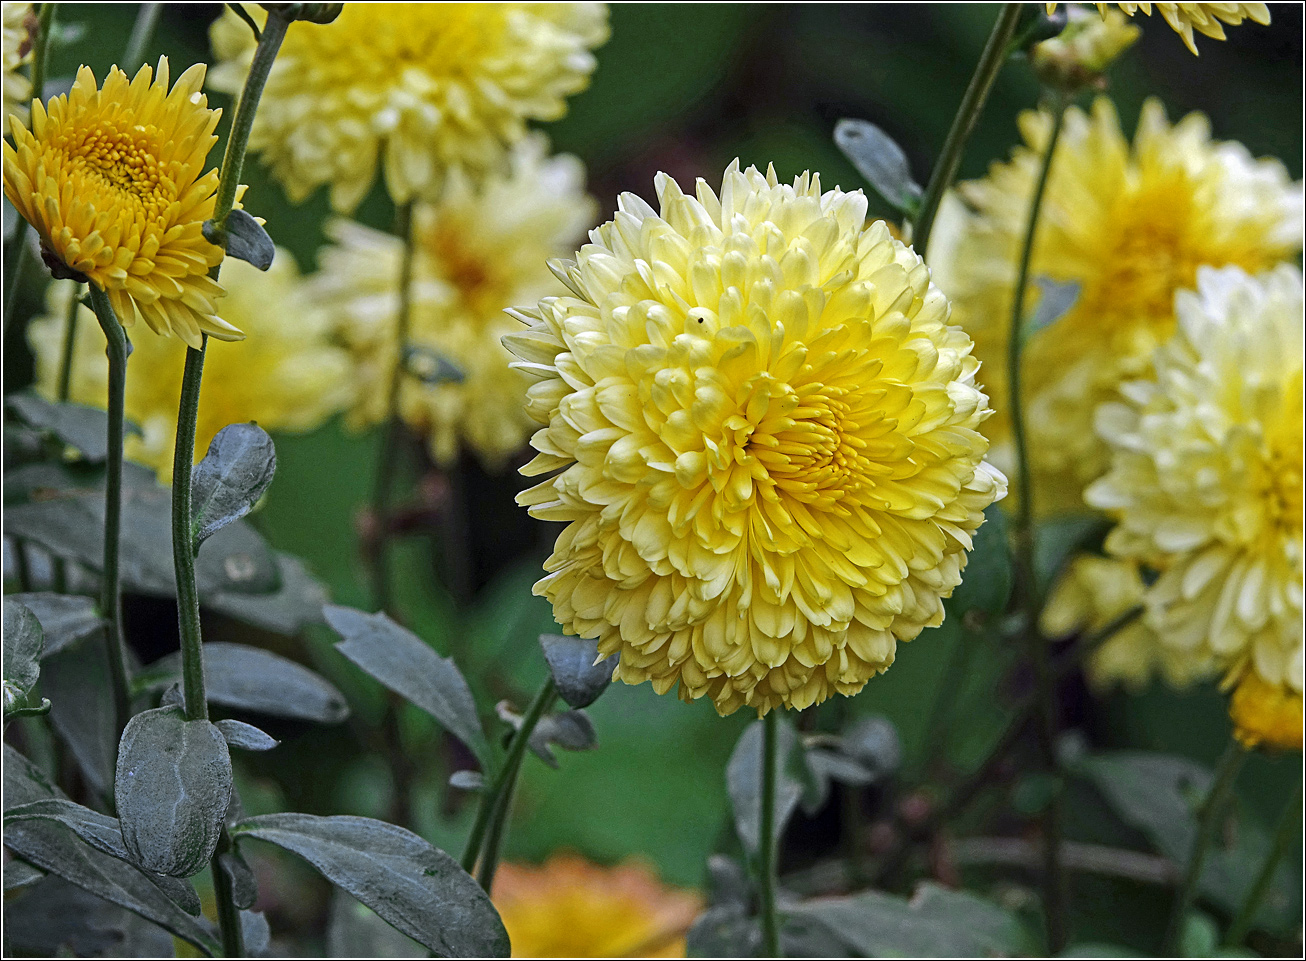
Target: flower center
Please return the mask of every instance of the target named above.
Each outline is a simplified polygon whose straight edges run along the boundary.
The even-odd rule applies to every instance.
[[[157,128],[137,125],[123,130],[107,120],[87,129],[70,131],[69,141],[62,145],[72,171],[101,182],[116,193],[138,204],[151,215],[159,215],[172,199],[173,185],[152,149],[158,134]]]
[[[1295,425],[1289,411],[1269,439],[1262,493],[1270,522],[1278,537],[1299,535],[1303,524],[1303,478],[1302,473],[1303,445],[1301,408],[1301,389],[1296,392]],[[1288,390],[1287,396],[1291,404],[1293,392]]]
[[[490,260],[482,251],[467,243],[472,231],[456,223],[441,223],[434,226],[427,235],[426,245],[439,276],[456,290],[458,298],[466,307],[469,314],[478,317],[496,317],[508,304],[507,293]]]

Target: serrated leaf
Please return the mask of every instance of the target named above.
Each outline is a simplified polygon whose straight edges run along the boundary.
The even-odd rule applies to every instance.
[[[192,470],[192,534],[196,548],[214,533],[249,513],[271,483],[276,467],[275,447],[269,435],[254,423],[230,424],[221,429],[213,439],[205,456]]]
[[[560,697],[572,708],[585,708],[594,702],[610,685],[619,656],[614,654],[605,659],[598,659],[597,641],[556,634],[542,634],[539,640]]]
[[[5,402],[7,408],[20,420],[31,427],[54,436],[61,442],[79,452],[84,460],[91,463],[100,463],[106,460],[108,453],[107,443],[108,417],[107,412],[98,408],[65,402],[53,403],[31,393],[10,395]],[[133,423],[124,422],[126,434],[140,435],[141,429]]]
[[[187,720],[180,708],[170,707],[141,712],[128,721],[120,742],[115,783],[115,800],[120,816],[124,843],[133,862],[149,871],[173,877],[190,877],[206,867],[216,848],[232,794],[232,770],[227,744],[221,732],[209,720]]]
[[[763,770],[764,722],[759,720],[750,724],[743,732],[727,765],[726,780],[737,831],[746,850],[753,855],[759,850],[761,835],[761,783]],[[798,746],[797,737],[787,719],[778,721],[777,740],[778,763],[773,825],[775,838],[781,836],[804,791],[804,783],[794,774],[790,759]]]
[[[348,706],[342,694],[324,678],[300,664],[260,648],[227,642],[209,642],[204,645],[204,669],[207,701],[240,710],[323,723],[338,723],[348,716]],[[145,689],[157,689],[173,683],[180,677],[181,658],[178,652],[155,661],[136,678],[138,686]]]
[[[530,750],[555,769],[560,765],[550,749],[555,746],[568,751],[592,750],[598,743],[592,722],[583,710],[572,710],[543,716],[528,739],[527,744]]]
[[[397,624],[382,613],[370,614],[347,607],[328,605],[323,612],[329,626],[344,639],[336,644],[337,650],[369,675],[431,715],[467,746],[485,767],[489,758],[488,746],[469,686],[453,660],[442,657],[416,635]]]
[[[44,635],[44,646],[41,653],[42,658],[50,656],[92,634],[106,624],[105,620],[98,612],[95,601],[91,597],[42,592],[12,594],[7,597],[24,605],[37,617]]]
[[[1040,292],[1039,302],[1026,324],[1025,336],[1030,336],[1058,321],[1073,309],[1079,297],[1080,285],[1077,281],[1057,281],[1050,278],[1040,276],[1033,279]]]
[[[214,723],[226,740],[229,747],[252,751],[267,751],[276,747],[281,743],[253,725],[238,720],[224,719]]]
[[[1005,609],[1011,594],[1013,579],[1006,513],[999,504],[992,504],[984,511],[984,521],[973,537],[973,549],[969,552],[961,584],[956,587],[948,606],[953,610],[963,615],[970,610],[979,610],[992,615],[1001,614]]]
[[[253,216],[243,209],[235,208],[228,213],[223,230],[219,230],[211,220],[206,220],[202,226],[202,234],[210,243],[225,249],[227,255],[251,264],[261,271],[269,270],[276,253],[275,245],[264,228]]]
[[[917,209],[924,193],[923,188],[912,178],[907,157],[899,145],[879,127],[869,121],[854,119],[842,119],[835,125],[834,138],[836,145],[881,197],[896,210],[910,215]]]
[[[40,672],[40,658],[44,643],[43,631],[36,615],[24,605],[7,597],[3,605],[3,710],[6,717],[26,704],[26,696],[38,680]]]
[[[304,858],[330,880],[363,903],[403,933],[442,957],[508,957],[509,947],[507,933],[487,895],[453,858],[403,828],[366,818],[345,816],[324,817],[302,814],[274,814],[244,819],[232,831],[239,838],[255,838],[273,843]]]

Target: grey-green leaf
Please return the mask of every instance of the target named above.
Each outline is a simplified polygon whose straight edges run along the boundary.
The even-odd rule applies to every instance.
[[[227,743],[220,731],[208,720],[187,720],[180,708],[170,707],[141,712],[128,721],[120,742],[115,783],[115,800],[119,812],[124,843],[133,862],[147,870],[173,877],[191,877],[205,867],[215,851],[232,794],[232,771]]]
[[[210,219],[202,224],[202,233],[209,242],[225,249],[227,255],[249,263],[264,272],[269,269],[275,257],[276,247],[263,226],[245,210],[236,207],[227,214],[224,230],[220,231]]]
[[[404,364],[408,373],[428,386],[446,383],[461,383],[465,376],[463,370],[442,354],[424,345],[408,344],[404,350]]]
[[[72,645],[46,658],[42,664],[41,692],[53,702],[49,722],[66,745],[88,785],[99,795],[107,797],[112,788],[117,747],[114,698],[110,682],[110,668],[105,644],[96,642]]]
[[[416,635],[400,626],[382,613],[370,614],[352,608],[330,605],[323,610],[327,623],[344,639],[336,644],[337,650],[369,675],[431,715],[468,747],[485,766],[488,761],[488,747],[469,685],[452,659],[442,657]]]
[[[527,743],[528,747],[551,767],[558,768],[558,763],[550,748],[554,746],[570,751],[592,750],[598,743],[592,722],[583,710],[571,710],[544,716],[532,731]]]
[[[246,592],[213,592],[201,598],[205,608],[268,631],[290,636],[298,634],[306,625],[322,623],[322,607],[330,600],[326,587],[309,572],[302,561],[291,555],[278,552],[274,558],[280,574],[280,587],[271,593],[253,594]]]
[[[543,634],[539,639],[559,695],[572,708],[584,708],[594,702],[610,685],[619,655],[614,654],[605,659],[598,659],[597,642],[565,635]]]
[[[220,853],[217,859],[220,870],[226,875],[231,886],[234,904],[241,909],[250,909],[257,899],[257,881],[252,871],[239,852],[233,849]]]
[[[337,889],[333,892],[326,935],[328,956],[335,958],[380,958],[425,957],[427,953],[423,947],[381,919],[375,912],[342,890]]]
[[[5,598],[3,608],[3,710],[6,717],[26,703],[26,696],[38,680],[40,672],[39,660],[43,649],[44,635],[37,617],[24,605],[10,598]]]
[[[8,808],[3,812],[6,828],[12,823],[34,820],[47,820],[62,824],[70,829],[89,845],[102,852],[124,860],[130,860],[124,844],[118,819],[109,816],[62,798],[51,797],[36,800]]]
[[[52,435],[64,444],[78,451],[88,463],[101,463],[107,458],[107,440],[108,414],[102,409],[64,402],[52,403],[30,393],[12,394],[6,401],[6,406],[18,419],[32,427]],[[124,425],[128,433],[141,434],[140,427],[129,422]]]
[[[90,597],[43,592],[10,594],[9,598],[24,605],[37,617],[44,634],[44,646],[40,657],[45,658],[77,642],[93,633],[104,625],[105,621],[98,612],[94,600]]]
[[[1057,322],[1074,308],[1080,294],[1080,284],[1075,281],[1057,281],[1046,277],[1040,276],[1033,279],[1040,292],[1039,301],[1033,313],[1026,322],[1025,336],[1029,336]]]
[[[195,548],[211,535],[249,513],[272,481],[276,466],[275,447],[269,435],[254,423],[227,425],[214,437],[204,458],[192,470],[192,531]]]
[[[402,932],[442,957],[508,957],[508,936],[488,896],[454,859],[404,828],[367,818],[346,816],[328,817],[289,813],[247,818],[233,828],[235,837],[265,840],[300,855],[327,877]]]
[[[760,841],[762,757],[764,744],[762,720],[750,724],[742,734],[727,765],[726,779],[737,831],[745,849],[751,853],[758,852]],[[803,794],[803,784],[792,772],[789,760],[797,745],[797,738],[790,723],[783,719],[778,722],[777,742],[779,762],[777,766],[777,784],[774,819],[774,837],[779,838]]]
[[[880,196],[896,210],[910,215],[916,210],[924,194],[922,187],[912,178],[907,158],[900,146],[883,130],[869,121],[854,119],[842,119],[836,124],[833,141]]]
[[[225,738],[229,747],[252,751],[266,751],[277,747],[280,742],[255,726],[238,720],[226,719],[217,721],[215,725]]]

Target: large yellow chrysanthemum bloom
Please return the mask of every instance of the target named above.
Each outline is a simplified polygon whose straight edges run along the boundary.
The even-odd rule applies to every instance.
[[[502,864],[495,877],[492,897],[510,937],[513,957],[587,958],[592,957],[686,957],[685,934],[704,905],[694,892],[664,886],[644,865],[633,862],[610,868],[597,866],[577,856],[555,855],[542,867]]]
[[[1285,265],[1256,278],[1236,269],[1199,271],[1197,292],[1182,292],[1175,298],[1180,327],[1174,339],[1156,353],[1154,379],[1124,385],[1125,402],[1105,405],[1098,412],[1099,431],[1112,448],[1112,471],[1085,492],[1089,503],[1112,513],[1119,521],[1105,542],[1112,555],[1139,560],[1162,572],[1145,597],[1147,621],[1167,647],[1213,660],[1235,677],[1250,667],[1271,685],[1286,685],[1300,694],[1303,687],[1303,307],[1302,278],[1296,267]]]
[[[26,2],[9,2],[5,1],[0,6],[2,29],[0,33],[0,53],[2,57],[3,79],[3,103],[4,117],[17,116],[19,124],[26,125],[29,118],[29,102],[31,98],[31,82],[20,70],[21,66],[31,59],[31,37],[27,21],[33,10],[33,4]]]
[[[1187,2],[1171,2],[1145,3],[1122,2],[1114,5],[1130,16],[1139,10],[1150,17],[1154,6],[1170,26],[1180,34],[1189,50],[1195,55],[1199,55],[1194,38],[1194,31],[1218,40],[1226,39],[1221,23],[1237,27],[1246,18],[1263,25],[1271,23],[1270,11],[1265,3]],[[1098,9],[1105,15],[1110,4],[1097,2]],[[1047,3],[1048,13],[1055,11],[1057,3]]]
[[[340,410],[349,393],[353,367],[346,352],[331,343],[328,316],[310,304],[290,252],[281,249],[267,273],[234,259],[223,268],[230,285],[223,310],[251,334],[244,342],[210,344],[206,357],[197,428],[197,450],[202,454],[215,433],[228,424],[253,420],[269,431],[309,431]],[[126,416],[142,428],[141,436],[128,435],[125,456],[154,468],[165,483],[170,479],[185,350],[180,341],[143,332],[133,340],[125,398]],[[49,398],[55,398],[69,304],[75,284],[57,281],[47,295],[47,311],[29,326],[28,338],[36,358],[39,391]],[[104,338],[88,307],[80,307],[69,396],[72,401],[104,408],[108,399]]]
[[[529,378],[508,368],[512,358],[500,338],[518,327],[504,309],[563,289],[545,267],[548,259],[569,252],[596,218],[597,205],[584,191],[584,165],[570,154],[548,157],[545,139],[535,135],[512,148],[507,175],[495,174],[476,188],[458,171],[448,179],[437,204],[417,204],[414,213],[415,254],[408,343],[445,358],[462,374],[460,381],[428,384],[409,374],[401,381],[400,414],[413,430],[426,438],[433,458],[448,467],[466,446],[493,469],[524,446],[532,425],[523,408]],[[326,227],[335,244],[321,253],[321,271],[314,280],[314,298],[330,311],[358,363],[356,388],[349,414],[351,426],[364,427],[383,422],[388,415],[389,388],[399,354],[396,335],[402,243],[396,238],[349,221],[335,220]]]
[[[1096,403],[1115,399],[1120,382],[1147,374],[1151,352],[1174,332],[1174,292],[1193,286],[1199,266],[1238,266],[1253,272],[1267,269],[1302,250],[1303,192],[1277,160],[1253,160],[1241,144],[1211,142],[1206,118],[1195,112],[1171,127],[1158,101],[1145,102],[1132,148],[1124,139],[1112,102],[1099,97],[1088,115],[1074,108],[1067,113],[1044,199],[1029,275],[1080,285],[1078,300],[1065,316],[1030,337],[1024,349],[1024,399],[1038,513],[1082,509],[1082,489],[1106,469],[1107,449],[1094,433],[1092,419]],[[987,178],[963,184],[942,206],[928,256],[937,283],[953,303],[955,319],[972,335],[983,366],[980,377],[1000,413],[984,426],[994,445],[993,461],[1008,471],[1013,467],[1006,361],[1013,291],[1039,163],[1053,120],[1047,112],[1024,112],[1019,121],[1027,146],[1016,150],[1010,162],[994,164]]]
[[[1301,690],[1294,690],[1287,685],[1272,685],[1263,680],[1255,670],[1248,670],[1238,682],[1231,696],[1229,708],[1235,736],[1248,749],[1261,746],[1274,749],[1302,751],[1303,746],[1303,696]]]
[[[851,695],[894,661],[895,643],[943,621],[942,601],[956,586],[983,509],[1005,492],[1005,479],[982,459],[988,446],[978,428],[990,411],[974,380],[977,367],[965,332],[947,324],[949,306],[916,253],[893,239],[882,221],[866,227],[863,193],[821,192],[819,178],[805,174],[789,186],[735,163],[726,171],[719,197],[700,179],[695,200],[661,173],[656,181],[660,212],[632,194],[622,194],[615,219],[596,230],[573,262],[554,267],[574,293],[517,312],[530,329],[504,339],[532,379],[528,410],[544,426],[531,440],[539,453],[523,474],[557,473],[517,497],[539,519],[567,522],[534,592],[550,598],[557,621],[570,633],[598,640],[602,654],[621,653],[616,676],[631,684],[649,680],[660,694],[679,683],[682,698],[711,697],[723,715],[746,704],[764,713],[778,705],[803,708],[838,692]]]
[[[224,258],[224,251],[203,238],[202,223],[213,215],[218,171],[203,169],[221,111],[209,108],[201,91],[206,67],[199,63],[184,71],[170,91],[167,57],[160,59],[157,74],[145,65],[130,82],[124,72],[112,67],[101,91],[90,68],[81,67],[70,93],[53,98],[46,107],[34,100],[30,130],[10,120],[15,145],[4,144],[3,190],[20,214],[36,229],[48,254],[105,290],[121,324],[131,328],[139,315],[154,332],[176,334],[189,346],[199,348],[204,332],[223,341],[241,339],[242,332],[217,315],[215,303],[224,291],[207,273]]]
[[[590,51],[608,38],[607,7],[600,3],[350,3],[332,24],[292,23],[264,91],[250,142],[294,201],[301,201],[321,185],[329,185],[332,208],[351,213],[367,192],[381,162],[388,191],[397,204],[434,195],[447,171],[460,168],[478,177],[500,163],[504,146],[524,137],[527,121],[554,120],[565,114],[565,98],[584,89],[597,62]],[[228,9],[210,30],[215,55],[221,62],[210,75],[213,88],[237,93],[251,62],[255,43],[250,28]],[[246,5],[261,24],[267,15]]]

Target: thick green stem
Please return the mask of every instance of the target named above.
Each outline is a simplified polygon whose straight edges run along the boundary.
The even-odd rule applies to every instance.
[[[496,869],[503,832],[511,804],[511,797],[530,736],[540,720],[552,705],[556,696],[556,687],[551,675],[531,703],[511,741],[504,761],[493,781],[482,795],[481,802],[461,860],[464,870],[471,872],[480,855],[481,866],[478,879],[486,892],[490,890]]]
[[[1299,777],[1295,789],[1280,816],[1273,841],[1256,879],[1250,888],[1234,920],[1226,933],[1223,944],[1227,948],[1236,948],[1240,946],[1250,931],[1265,895],[1270,887],[1279,864],[1291,846],[1302,817],[1303,785]]]
[[[1232,739],[1218,763],[1211,788],[1201,808],[1196,831],[1182,880],[1176,893],[1163,945],[1163,952],[1177,957],[1183,922],[1195,898],[1207,854],[1216,836],[1224,814],[1232,797],[1235,782],[1248,753],[1236,740]]]
[[[777,710],[773,709],[763,719],[763,756],[761,790],[760,832],[757,870],[764,957],[780,957],[779,921],[776,909],[777,865],[777,849],[775,833],[775,798],[776,794],[778,739],[777,734]]]
[[[107,341],[108,371],[108,414],[104,538],[100,601],[101,612],[107,621],[105,633],[114,696],[116,731],[120,733],[130,717],[130,681],[122,624],[120,576],[119,572],[126,375],[128,352],[127,337],[116,316],[106,293],[93,283],[89,288],[93,308]]]
[[[973,131],[997,76],[1008,56],[1008,47],[1020,18],[1022,3],[1006,3],[1000,13],[983,50],[975,71],[965,92],[929,181],[913,231],[913,246],[923,258],[926,254],[928,241],[938,209],[944,195],[954,181],[965,147]]]
[[[224,827],[210,866],[215,895],[220,935],[224,956],[234,958],[245,957],[245,950],[240,912],[235,903],[231,879],[219,862],[219,855],[231,850],[232,845],[230,837]]]
[[[57,390],[57,397],[60,402],[68,402],[71,394],[71,380],[74,363],[76,338],[81,300],[81,286],[77,283],[71,295],[67,312]]]
[[[163,3],[143,3],[140,8],[120,67],[131,76],[144,62],[146,49],[151,41],[162,12]]]
[[[199,349],[187,348],[179,408],[172,480],[172,542],[176,579],[183,689],[186,715],[189,720],[208,719],[205,689],[199,598],[195,573],[196,546],[192,521],[192,469],[194,461],[195,437],[202,377],[208,337],[204,335]]]

